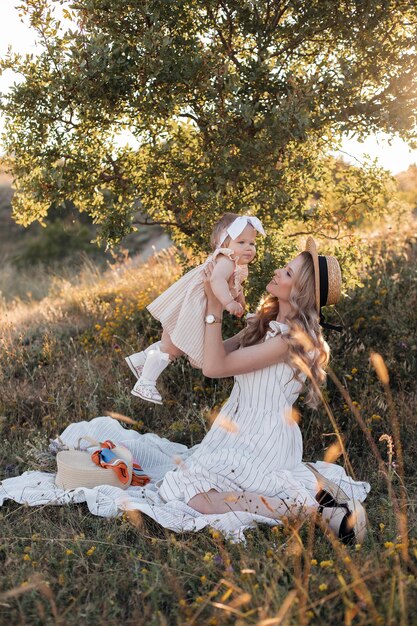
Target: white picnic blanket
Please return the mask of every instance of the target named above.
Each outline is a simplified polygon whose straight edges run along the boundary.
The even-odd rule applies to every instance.
[[[59,437],[70,448],[77,446],[79,438],[83,435],[88,435],[101,441],[109,439],[130,449],[133,455],[151,478],[151,482],[145,487],[130,487],[126,490],[106,485],[93,488],[78,488],[68,491],[62,490],[55,485],[55,474],[37,471],[28,471],[17,477],[6,479],[0,483],[0,506],[8,499],[29,506],[52,505],[67,505],[73,503],[86,503],[91,513],[98,516],[109,517],[120,516],[124,511],[137,510],[147,515],[164,527],[176,532],[197,531],[209,526],[218,530],[234,542],[245,541],[244,531],[258,523],[277,525],[277,520],[250,513],[233,511],[223,514],[203,514],[188,506],[185,502],[178,500],[165,501],[159,496],[158,483],[164,476],[166,472],[176,467],[197,449],[198,445],[188,448],[182,444],[172,442],[153,433],[140,434],[135,431],[125,429],[120,423],[109,417],[98,417],[91,420],[74,423],[67,427]]]

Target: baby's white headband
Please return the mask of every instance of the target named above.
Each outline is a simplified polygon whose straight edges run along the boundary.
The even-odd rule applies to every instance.
[[[261,221],[257,217],[244,215],[246,216],[240,216],[236,218],[222,234],[219,240],[219,247],[229,235],[233,240],[237,238],[243,231],[248,224],[249,224],[265,237],[266,234],[263,227]]]

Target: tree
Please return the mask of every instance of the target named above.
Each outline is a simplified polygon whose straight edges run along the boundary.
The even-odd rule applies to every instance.
[[[328,156],[337,147],[342,131],[362,138],[376,130],[397,133],[410,142],[415,142],[416,79],[415,75],[417,4],[401,0],[147,0],[60,0],[65,27],[54,14],[53,0],[25,0],[21,9],[39,35],[42,51],[38,57],[22,57],[11,52],[2,62],[2,69],[11,68],[24,77],[1,101],[6,121],[4,143],[16,181],[14,216],[22,225],[45,218],[49,208],[70,201],[102,225],[102,236],[113,243],[131,230],[138,206],[146,218],[135,223],[157,222],[165,226],[177,242],[206,251],[211,224],[226,210],[253,212],[274,229],[276,242],[284,234],[307,232],[337,239],[345,236],[355,215],[380,210],[386,202],[386,174],[371,162],[359,167],[347,167]],[[133,147],[116,141],[122,132],[129,133],[138,143]]]

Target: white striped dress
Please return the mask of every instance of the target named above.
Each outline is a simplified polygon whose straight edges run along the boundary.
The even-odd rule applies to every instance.
[[[271,497],[278,496],[298,504],[316,505],[317,482],[313,474],[302,461],[303,450],[302,437],[299,426],[292,418],[292,407],[303,385],[293,378],[293,369],[283,362],[259,370],[236,376],[231,395],[222,408],[208,433],[191,456],[179,468],[169,471],[159,485],[160,495],[166,500],[182,500],[187,503],[195,494],[215,489],[220,492],[231,491],[247,491]],[[367,483],[357,482],[346,476],[342,468],[333,464],[319,462],[314,464],[319,471],[328,477],[337,480],[341,487],[362,501],[370,487]],[[272,320],[264,342],[289,328],[284,324]]]
[[[241,283],[245,280],[248,274],[247,265],[239,265],[233,257],[234,253],[230,248],[219,248],[208,257],[204,263],[189,271],[147,306],[148,311],[158,320],[169,334],[173,344],[185,353],[194,367],[202,368],[205,326],[206,300],[204,288],[204,277],[203,270],[211,262],[215,263],[219,254],[224,255],[235,261],[235,269],[229,281],[229,286],[232,297],[236,298],[241,287]]]

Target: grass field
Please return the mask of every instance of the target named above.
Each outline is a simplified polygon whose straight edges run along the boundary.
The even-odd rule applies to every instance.
[[[173,534],[145,520],[140,524],[125,515],[111,520],[93,517],[85,505],[31,508],[9,502],[0,510],[1,544],[0,620],[2,624],[181,624],[336,625],[417,625],[417,481],[414,463],[417,457],[416,406],[417,339],[415,334],[417,301],[415,232],[406,226],[401,234],[383,233],[368,242],[372,262],[363,275],[363,286],[350,293],[337,308],[346,330],[342,336],[329,336],[332,351],[331,374],[325,394],[329,410],[312,411],[300,405],[306,460],[330,458],[351,466],[356,478],[368,480],[373,487],[366,504],[371,528],[364,544],[346,548],[310,523],[258,528],[248,531],[246,545],[229,543],[216,531],[204,530],[197,534]],[[0,477],[4,479],[28,469],[54,468],[40,453],[69,423],[115,412],[134,418],[133,428],[141,433],[152,431],[190,446],[199,442],[209,427],[212,414],[229,394],[231,380],[209,380],[180,360],[166,371],[160,381],[167,402],[156,408],[131,397],[132,376],[122,360],[124,355],[142,347],[158,336],[158,326],[143,309],[145,305],[180,274],[174,258],[168,251],[137,269],[116,265],[105,274],[87,267],[77,283],[56,278],[47,297],[37,302],[16,302],[3,307],[0,360]],[[371,350],[381,354],[389,371],[389,384],[384,383],[384,372],[370,362]],[[338,439],[345,446],[344,458],[334,453]]]

